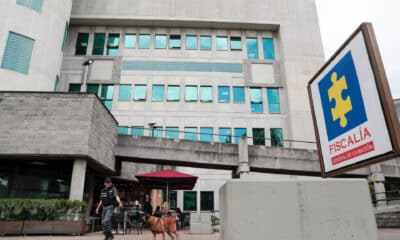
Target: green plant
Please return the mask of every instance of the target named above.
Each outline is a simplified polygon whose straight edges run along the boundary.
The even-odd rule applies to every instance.
[[[41,221],[58,220],[83,220],[85,215],[87,206],[85,202],[79,201],[73,201],[61,199],[53,199],[49,200],[41,199],[0,199],[0,221],[9,220],[37,220]]]

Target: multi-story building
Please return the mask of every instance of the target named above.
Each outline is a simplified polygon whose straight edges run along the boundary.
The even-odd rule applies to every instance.
[[[0,90],[60,91],[97,93],[119,123],[118,133],[139,136],[143,135],[211,142],[237,143],[240,136],[247,136],[249,144],[271,146],[316,149],[306,86],[309,79],[323,63],[324,59],[317,14],[314,0],[283,1],[279,0],[169,0],[162,1],[130,0],[82,0],[60,1],[37,0],[33,1],[5,0],[1,5],[0,36],[4,43],[0,45]],[[231,176],[231,172],[178,168],[180,170],[201,176],[194,192],[177,192],[178,206],[186,210],[218,208],[218,188]],[[203,198],[206,206],[202,207]]]

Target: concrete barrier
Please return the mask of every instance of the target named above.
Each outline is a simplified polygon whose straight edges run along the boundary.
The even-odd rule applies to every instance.
[[[221,236],[222,240],[274,239],[281,240],[320,240],[324,239],[335,240],[378,240],[377,229],[367,183],[365,180],[341,179],[333,179],[325,180],[321,179],[267,180],[254,180],[238,179],[228,181],[220,190]]]

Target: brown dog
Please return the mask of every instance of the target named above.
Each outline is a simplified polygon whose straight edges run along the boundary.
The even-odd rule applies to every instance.
[[[169,216],[160,218],[148,215],[147,215],[143,218],[145,223],[146,223],[150,226],[150,230],[152,231],[154,239],[155,240],[157,234],[161,234],[162,235],[162,239],[165,240],[165,233],[166,233],[174,240],[174,239],[179,240],[179,238],[178,233],[176,227],[176,218],[172,216]]]

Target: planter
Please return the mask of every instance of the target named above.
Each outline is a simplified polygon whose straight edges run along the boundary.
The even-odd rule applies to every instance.
[[[22,230],[22,234],[63,234],[78,235],[82,234],[86,232],[86,221],[24,221],[23,229]]]
[[[0,221],[0,235],[17,235],[22,233],[22,231],[23,221]]]

